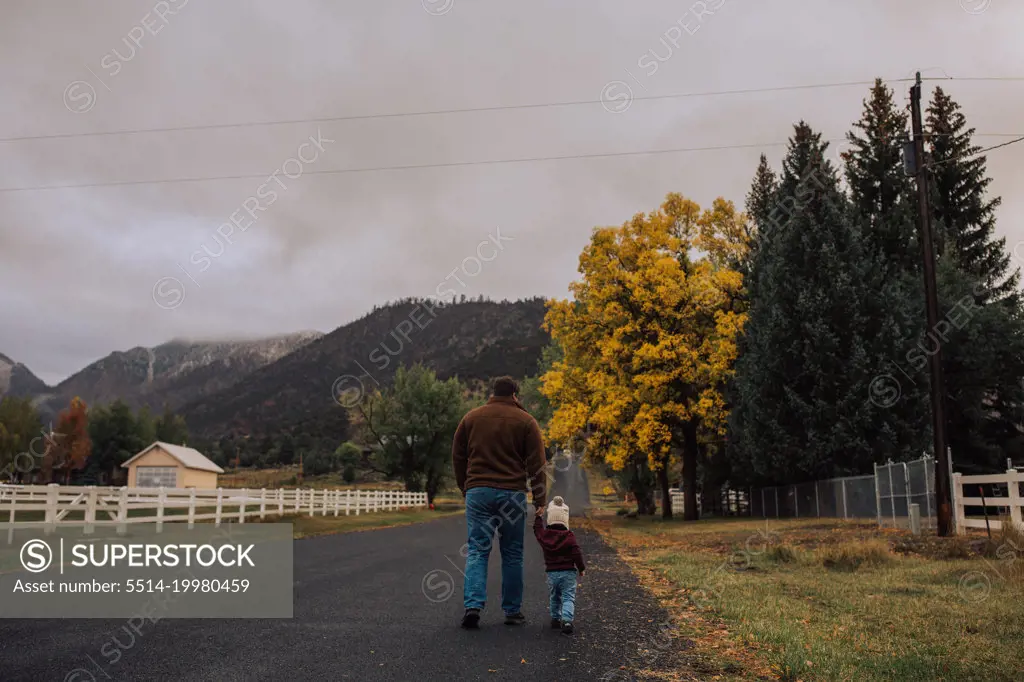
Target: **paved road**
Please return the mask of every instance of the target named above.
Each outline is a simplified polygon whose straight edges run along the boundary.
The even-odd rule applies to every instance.
[[[458,516],[419,525],[306,539],[295,541],[295,610],[291,620],[166,620],[144,625],[138,636],[120,620],[0,620],[0,679],[7,681],[207,680],[221,682],[236,680],[498,680],[530,678],[547,681],[630,680],[629,670],[648,668],[666,657],[659,627],[667,618],[639,586],[620,560],[592,533],[579,534],[589,570],[578,593],[576,637],[549,630],[542,558],[535,542],[527,535],[525,614],[530,622],[524,627],[503,626],[499,605],[500,571],[496,547],[491,556],[488,603],[479,632],[460,630],[463,558],[459,553],[465,539],[464,517]]]

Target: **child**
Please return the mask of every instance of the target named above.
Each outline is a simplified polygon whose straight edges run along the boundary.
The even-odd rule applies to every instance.
[[[566,636],[573,633],[577,568],[582,578],[585,568],[582,553],[574,535],[568,528],[569,509],[561,496],[554,498],[547,508],[547,528],[543,527],[542,511],[538,510],[534,525],[535,535],[543,550],[546,568],[550,599],[551,629],[561,629]]]

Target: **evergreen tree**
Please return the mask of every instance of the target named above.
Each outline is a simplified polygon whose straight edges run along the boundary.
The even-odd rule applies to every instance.
[[[189,435],[187,426],[183,417],[175,414],[165,405],[163,414],[155,421],[154,425],[155,439],[159,441],[175,445],[186,445],[189,439]]]
[[[287,433],[281,437],[277,450],[277,463],[284,465],[288,465],[293,463],[297,463],[298,459],[295,443],[293,437]]]
[[[43,428],[39,416],[30,399],[5,396],[0,401],[0,481],[17,480],[37,467],[46,447]]]
[[[910,364],[926,369],[929,355],[941,348],[946,399],[947,437],[955,469],[967,473],[982,473],[1005,470],[1005,458],[1019,456],[1020,424],[1024,423],[1024,365],[1024,318],[1019,307],[993,303],[982,303],[978,294],[983,288],[978,282],[957,268],[952,259],[944,258],[938,262],[937,284],[941,318],[935,329],[924,334],[909,356]]]
[[[881,257],[881,263],[887,272],[915,273],[920,271],[921,256],[916,235],[917,223],[917,203],[912,178],[906,175],[903,166],[903,145],[908,133],[906,112],[896,108],[891,90],[878,78],[864,104],[862,118],[853,124],[857,130],[846,134],[851,147],[844,153],[845,171],[854,215],[859,220],[866,246]]]
[[[880,409],[879,426],[887,436],[889,448],[878,454],[881,461],[889,457],[895,461],[919,457],[930,441],[928,375],[923,367],[911,365],[906,361],[915,341],[923,332],[925,319],[920,245],[918,238],[916,187],[903,166],[903,144],[908,132],[908,113],[897,108],[891,90],[878,79],[864,102],[862,117],[847,136],[850,145],[843,157],[853,219],[863,237],[862,244],[869,266],[864,275],[869,294],[865,300],[865,327],[862,331],[865,347],[877,361],[877,379],[867,398]]]
[[[991,180],[986,174],[986,160],[972,142],[973,128],[969,128],[959,105],[938,87],[927,110],[927,134],[932,220],[937,234],[940,310],[944,317],[921,341],[914,359],[923,366],[934,348],[942,347],[948,439],[955,466],[967,472],[1002,470],[1006,456],[1016,456],[1024,415],[1024,310],[1019,290],[1020,272],[1012,267],[1004,238],[995,238],[995,212],[1001,198],[986,196]]]
[[[90,409],[88,428],[92,446],[92,453],[88,463],[89,472],[96,480],[108,483],[121,480],[126,474],[120,465],[153,443],[148,431],[149,425],[145,423],[145,415],[140,412],[139,416],[134,415],[129,405],[120,399],[108,405]]]
[[[762,240],[769,237],[772,230],[773,210],[776,205],[776,194],[778,187],[778,179],[767,161],[766,156],[762,153],[750,190],[745,199],[745,207],[748,218],[753,227],[747,234],[750,250],[747,256],[738,266],[744,276],[748,291],[750,290],[750,282],[753,266]]]
[[[1018,299],[1019,270],[1010,271],[1010,255],[1006,250],[1005,238],[995,238],[995,211],[1002,201],[999,197],[990,198],[985,195],[991,180],[986,174],[986,157],[977,154],[981,149],[971,142],[975,129],[967,127],[966,119],[959,106],[940,87],[936,89],[927,111],[926,129],[929,163],[934,190],[930,198],[936,230],[938,234],[939,256],[951,256],[963,272],[979,281],[983,288],[982,300],[1010,298]]]
[[[893,319],[870,319],[886,306],[868,306],[867,301],[881,294],[869,284],[878,266],[864,242],[833,167],[825,158],[826,143],[802,121],[790,140],[772,213],[782,218],[769,220],[771,233],[763,239],[755,263],[756,286],[745,331],[745,352],[737,362],[730,442],[737,480],[758,483],[793,482],[861,472],[899,447],[899,437],[885,424],[889,414],[868,401],[870,383],[888,358],[866,341],[864,329],[898,327]]]

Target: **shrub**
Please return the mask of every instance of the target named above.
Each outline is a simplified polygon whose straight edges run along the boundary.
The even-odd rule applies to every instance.
[[[821,548],[817,550],[817,557],[825,568],[839,570],[854,571],[864,566],[875,567],[889,565],[894,559],[887,542],[879,540],[870,540],[862,542],[847,542]]]
[[[346,465],[343,471],[342,476],[345,483],[353,483],[356,478],[356,473],[355,468],[351,465]]]

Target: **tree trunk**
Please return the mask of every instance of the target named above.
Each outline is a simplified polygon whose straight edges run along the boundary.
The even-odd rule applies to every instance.
[[[652,516],[656,513],[656,507],[651,490],[644,490],[635,492],[636,501],[639,515]]]
[[[673,513],[671,500],[671,496],[669,492],[670,485],[669,483],[667,461],[665,465],[658,470],[658,478],[662,499],[662,515],[663,519],[669,520],[673,518]]]
[[[633,466],[634,474],[630,481],[630,486],[636,500],[638,515],[642,515],[653,516],[656,511],[656,506],[652,489],[649,488],[645,477],[645,469],[644,464],[638,461],[634,460]]]
[[[699,446],[697,435],[697,421],[691,421],[683,426],[684,443],[683,452],[684,512],[684,520],[691,521],[698,520],[697,487],[697,466]]]

